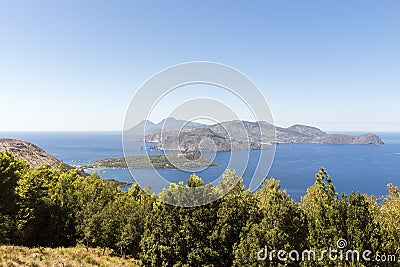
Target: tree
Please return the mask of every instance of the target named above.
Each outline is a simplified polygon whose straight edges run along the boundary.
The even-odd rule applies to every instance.
[[[309,234],[308,239],[311,249],[319,252],[328,248],[336,246],[338,240],[347,236],[346,225],[346,203],[340,200],[331,180],[325,169],[321,168],[317,174],[315,183],[307,189],[307,194],[301,198],[301,207],[307,217]],[[335,263],[328,260],[319,262],[321,265],[330,266]]]
[[[341,200],[335,190],[331,179],[325,170],[321,169],[316,175],[316,180],[315,184],[307,189],[307,194],[301,199],[301,206],[307,216],[309,233],[308,239],[311,249],[317,252],[317,256],[321,256],[323,250],[330,248],[337,250],[356,250],[360,252],[367,250],[378,252],[382,251],[382,239],[380,227],[374,220],[377,209],[376,200],[365,195],[353,193],[349,195],[343,194]],[[337,266],[337,262],[330,260],[326,255],[323,260],[312,263],[308,262],[303,266]],[[339,263],[345,266],[375,266],[373,262],[351,262],[347,261]],[[343,246],[339,246],[337,242],[344,238]]]
[[[53,238],[53,239],[58,236],[60,240],[57,245],[68,246],[75,245],[78,237],[76,229],[76,215],[78,211],[77,200],[77,193],[75,185],[76,181],[81,178],[76,170],[65,171],[62,167],[59,170],[58,179],[50,181],[49,192],[48,192],[50,200],[58,208],[52,212],[52,217],[54,218],[54,222],[52,226],[53,232],[58,233]]]
[[[4,244],[15,241],[15,235],[16,229],[15,218],[17,214],[16,198],[15,189],[18,182],[27,169],[27,165],[24,161],[14,158],[13,154],[9,152],[0,152],[0,244]]]
[[[283,250],[289,251],[294,250],[301,251],[306,247],[307,227],[306,221],[304,215],[296,203],[288,196],[286,192],[280,190],[280,182],[272,178],[264,181],[260,190],[256,193],[258,200],[261,217],[259,222],[253,223],[248,223],[246,227],[241,233],[240,243],[235,248],[234,254],[235,254],[234,266],[285,266],[288,264],[293,267],[298,265],[297,259],[293,260],[289,258],[285,261],[279,261],[275,254],[270,256],[269,252]],[[260,260],[266,257],[265,260]]]
[[[121,190],[116,182],[107,182],[102,179],[95,173],[86,177],[81,177],[75,181],[75,190],[77,210],[76,215],[76,220],[75,224],[78,237],[77,241],[86,245],[87,247],[101,245],[103,241],[103,234],[101,231],[101,218],[100,214],[107,204],[113,201],[117,195]]]
[[[97,245],[104,247],[112,248],[120,251],[121,256],[124,256],[128,250],[130,255],[139,256],[140,248],[139,244],[144,230],[145,206],[131,195],[130,195],[125,192],[121,192],[113,201],[108,203],[103,210],[95,215],[99,222],[101,231],[101,235]]]
[[[17,222],[19,242],[23,245],[32,246],[36,245],[51,246],[53,242],[54,234],[51,230],[53,225],[52,214],[57,213],[57,208],[50,199],[48,194],[50,185],[50,181],[59,179],[56,176],[60,174],[55,170],[50,168],[50,166],[43,165],[35,169],[30,169],[20,179],[16,188],[18,209]]]
[[[395,254],[399,264],[400,264],[400,191],[398,187],[390,183],[388,186],[388,190],[389,194],[384,198],[383,197],[383,202],[380,208],[376,214],[375,221],[381,226],[384,243],[383,246],[383,250],[387,253]]]
[[[223,175],[220,187],[224,190],[230,188],[229,192],[220,199],[220,204],[217,213],[217,219],[212,236],[213,249],[217,252],[216,262],[218,262],[218,266],[232,266],[234,258],[234,247],[240,240],[240,234],[247,223],[250,223],[258,220],[260,215],[257,198],[242,184],[243,180],[237,176],[233,171],[227,170]]]
[[[214,266],[216,253],[212,250],[210,238],[216,221],[218,202],[214,202],[203,206],[186,208],[166,204],[158,201],[154,203],[153,211],[146,219],[144,234],[141,242],[142,252],[141,257],[142,263],[146,266]],[[204,184],[200,178],[193,174],[185,185],[181,184],[179,185],[173,184],[160,195],[181,204],[187,201],[192,201],[193,197],[187,190],[182,190],[182,188],[199,187],[205,191],[198,190],[196,193],[198,197],[204,197],[213,187],[203,187]]]
[[[359,251],[363,251],[368,250],[377,252],[381,250],[381,230],[379,225],[374,222],[374,217],[371,212],[370,203],[366,198],[366,196],[359,194],[355,194],[354,192],[348,196],[344,196],[343,201],[347,201],[346,216],[345,221],[347,234],[346,239],[348,243],[348,247]]]

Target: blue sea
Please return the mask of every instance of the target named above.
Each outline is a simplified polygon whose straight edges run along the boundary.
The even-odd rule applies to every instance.
[[[306,193],[306,189],[315,182],[315,174],[321,166],[326,169],[331,177],[338,192],[352,193],[352,191],[371,194],[379,196],[387,194],[387,184],[392,183],[400,186],[400,133],[377,133],[385,143],[384,145],[331,145],[309,144],[277,144],[275,156],[271,169],[267,176],[279,179],[283,188],[296,200]],[[0,138],[13,138],[32,142],[64,162],[73,165],[87,165],[91,160],[108,157],[123,157],[122,138],[120,132],[0,132]],[[187,180],[192,172],[196,173],[207,182],[213,182],[226,168],[230,157],[230,152],[217,152],[214,160],[220,166],[210,167],[205,170],[192,170],[188,172],[174,169],[159,169],[160,174],[174,182]],[[89,171],[96,171],[102,178],[113,178],[120,181],[132,182],[133,178],[127,169],[98,169]],[[259,151],[250,151],[249,165],[243,175],[244,183],[248,184],[252,177],[253,171],[258,162]],[[152,180],[149,170],[143,169],[138,172],[146,179]],[[137,144],[137,148],[132,150],[132,154],[141,154],[145,153]],[[152,154],[163,153],[159,151],[152,151]]]

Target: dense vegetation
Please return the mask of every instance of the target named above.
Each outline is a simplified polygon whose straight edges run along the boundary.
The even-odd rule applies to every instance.
[[[0,153],[0,244],[10,244],[22,246],[65,247],[80,245],[88,248],[93,247],[111,249],[122,256],[128,255],[140,260],[143,266],[397,266],[395,262],[333,261],[326,257],[321,261],[298,261],[289,259],[280,262],[277,257],[262,261],[258,259],[259,251],[267,246],[269,251],[311,249],[321,251],[330,247],[336,249],[336,242],[341,238],[347,240],[347,249],[370,250],[375,254],[399,256],[400,240],[400,193],[397,187],[388,184],[388,196],[381,198],[354,193],[339,197],[328,174],[323,168],[317,173],[315,184],[308,188],[306,195],[297,203],[281,188],[278,180],[266,179],[257,193],[251,193],[240,183],[219,200],[200,207],[184,208],[164,204],[143,191],[135,183],[128,192],[121,191],[116,183],[106,182],[95,174],[83,178],[75,170],[51,169],[48,165],[30,169],[26,163],[7,153]],[[183,201],[187,196],[180,194],[175,185],[160,193],[159,199],[173,197]],[[185,187],[199,187],[205,184],[198,176],[192,174]],[[221,187],[238,179],[232,171],[226,171]],[[220,189],[205,185],[204,195]]]

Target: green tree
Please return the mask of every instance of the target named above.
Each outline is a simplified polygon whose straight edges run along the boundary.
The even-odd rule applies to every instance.
[[[247,223],[250,223],[259,220],[260,215],[257,198],[254,194],[250,193],[248,189],[242,184],[243,180],[237,176],[233,171],[228,170],[223,175],[220,187],[224,190],[229,190],[229,192],[221,198],[217,213],[217,220],[212,237],[213,247],[217,254],[216,262],[218,262],[218,266],[232,266],[234,258],[234,247],[240,240],[240,234]]]
[[[145,266],[213,266],[216,254],[212,248],[210,238],[216,222],[216,218],[218,202],[214,202],[203,206],[186,208],[168,205],[161,202],[154,202],[153,211],[146,219],[144,234],[141,243],[142,251],[141,260]],[[181,190],[181,188],[200,187],[205,191],[198,190],[196,193],[199,198],[206,196],[206,192],[210,192],[212,187],[203,187],[204,183],[196,175],[192,175],[186,185],[172,185],[169,189],[165,190],[161,196],[181,203],[186,203],[191,200],[193,196],[189,194],[187,190]]]
[[[392,184],[388,184],[388,190],[389,194],[384,198],[383,197],[383,202],[376,214],[375,221],[381,226],[384,244],[383,243],[383,248],[384,252],[391,254],[395,254],[400,266],[400,191],[398,187]]]
[[[57,209],[53,211],[52,215],[54,219],[52,227],[57,234],[61,238],[57,245],[68,246],[76,245],[76,240],[78,236],[76,232],[76,214],[78,210],[76,192],[75,182],[81,178],[76,170],[65,171],[62,167],[59,170],[58,179],[50,181],[49,192],[48,191],[49,197],[53,204],[57,206]]]
[[[347,236],[346,223],[346,211],[347,204],[343,201],[340,200],[331,180],[325,169],[321,168],[317,174],[315,183],[307,189],[307,194],[301,198],[301,207],[307,217],[309,234],[308,239],[310,248],[318,252],[317,255],[323,250],[335,247],[338,240]],[[317,263],[322,266],[334,266],[334,262],[327,259],[324,261],[318,261]]]
[[[371,211],[370,205],[371,205],[366,196],[359,194],[355,194],[354,192],[348,196],[344,196],[344,201],[347,201],[347,207],[346,218],[344,218],[346,222],[346,227],[347,235],[346,239],[348,243],[348,248],[355,249],[359,251],[363,251],[368,250],[377,252],[382,250],[381,241],[381,232],[380,225],[374,222],[374,217]],[[370,266],[376,263],[371,263]]]
[[[0,152],[0,244],[10,243],[15,241],[16,225],[15,223],[17,212],[15,188],[16,188],[18,182],[27,169],[27,165],[24,161],[14,158],[13,154],[9,152]]]
[[[98,245],[105,247],[112,248],[120,251],[121,256],[125,256],[128,251],[130,255],[139,256],[140,248],[139,244],[144,230],[144,217],[145,208],[140,201],[136,200],[133,196],[125,192],[121,192],[113,201],[108,203],[101,212],[97,213],[95,216],[99,221],[101,233],[100,239],[98,241]]]
[[[54,235],[58,233],[52,231],[54,223],[53,215],[58,213],[58,208],[51,200],[48,193],[51,182],[58,179],[59,172],[55,169],[51,169],[47,164],[34,169],[30,169],[20,179],[16,188],[16,192],[18,196],[18,211],[17,222],[19,243],[23,245],[32,246],[36,245],[49,246],[53,245]]]
[[[101,231],[101,218],[100,214],[107,204],[112,202],[120,191],[121,191],[116,182],[107,182],[102,179],[95,173],[86,177],[81,177],[74,182],[75,190],[77,210],[75,215],[76,221],[75,223],[78,236],[77,241],[84,244],[88,247],[93,246],[101,246],[104,241],[103,234]]]
[[[235,255],[234,266],[288,266],[298,266],[296,255],[292,255],[295,259],[294,261],[289,258],[285,261],[279,261],[276,254],[269,254],[273,251],[284,250],[288,251],[295,250],[299,251],[303,250],[306,246],[305,240],[307,236],[307,226],[304,215],[294,200],[289,197],[285,191],[281,191],[279,181],[272,178],[264,181],[260,190],[256,193],[258,200],[261,217],[259,222],[248,224],[241,234],[241,239],[234,252]]]

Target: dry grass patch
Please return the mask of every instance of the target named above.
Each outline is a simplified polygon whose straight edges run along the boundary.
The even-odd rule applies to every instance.
[[[112,250],[106,250],[103,256],[103,249],[99,248],[91,248],[88,250],[82,247],[66,248],[30,248],[15,246],[0,246],[0,267],[24,266],[35,267],[62,267],[101,266],[128,266],[135,267],[140,266],[139,261],[132,259],[125,259],[112,255]]]

